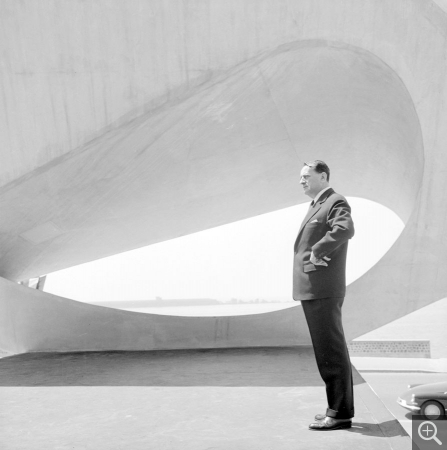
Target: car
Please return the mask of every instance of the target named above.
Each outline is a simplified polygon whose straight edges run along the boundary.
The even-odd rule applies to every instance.
[[[399,405],[409,410],[430,420],[446,419],[447,395],[447,381],[439,382],[421,385],[408,385],[409,389],[398,397],[397,402]]]

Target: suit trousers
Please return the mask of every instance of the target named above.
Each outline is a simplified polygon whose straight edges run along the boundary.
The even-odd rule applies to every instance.
[[[342,308],[344,297],[333,297],[321,299],[305,300],[301,301],[310,333],[319,372],[326,385],[326,390],[328,405],[326,415],[333,418],[344,419],[352,418],[354,414],[354,404],[352,370],[342,324]]]

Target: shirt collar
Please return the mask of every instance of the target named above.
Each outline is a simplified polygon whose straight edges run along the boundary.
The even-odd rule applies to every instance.
[[[317,194],[313,200],[313,204],[317,204],[316,203],[319,199],[323,193],[329,189],[330,189],[330,186],[327,187],[323,189]]]

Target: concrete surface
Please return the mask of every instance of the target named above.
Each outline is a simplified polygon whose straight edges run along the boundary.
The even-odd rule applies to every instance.
[[[444,368],[444,373],[410,372],[389,373],[366,372],[361,371],[361,375],[381,400],[389,411],[399,422],[411,438],[412,434],[411,418],[413,413],[397,404],[397,397],[408,389],[408,385],[433,383],[447,380],[447,372]]]
[[[422,177],[423,155],[421,130],[411,98],[401,80],[384,62],[369,52],[351,45],[323,41],[305,40],[285,43],[244,61],[241,65],[229,67],[198,87],[190,89],[187,95],[106,132],[82,148],[54,160],[3,187],[0,193],[0,205],[11,210],[1,228],[9,237],[0,241],[0,276],[17,280],[47,273],[80,263],[180,236],[307,201],[301,191],[298,174],[303,162],[317,154],[331,162],[336,188],[346,195],[369,198],[389,206],[407,223],[414,208]],[[370,188],[377,182],[377,173],[390,166],[402,167],[399,176],[382,176],[381,184],[388,190],[400,190],[401,198],[385,195],[380,190]],[[348,156],[347,147],[353,149],[362,145],[362,160]],[[349,175],[360,170],[364,172],[361,177]],[[351,160],[348,168],[341,155]]]
[[[92,305],[68,299],[25,287],[4,279],[0,278],[0,350],[7,354],[50,351],[62,352],[104,350],[140,350],[239,347],[303,345],[310,345],[310,338],[301,305],[297,304],[285,309],[270,313],[219,317],[186,317],[139,313]]]
[[[63,298],[19,285],[10,281],[0,278],[0,355],[42,351],[145,350],[163,349],[309,345],[311,341],[300,303],[280,305],[278,311],[232,316],[214,316],[196,317],[163,315],[133,312],[98,306]],[[445,333],[446,299],[413,313],[409,318],[402,318],[371,334],[364,335],[358,339],[367,339],[371,336],[375,339],[391,339],[424,338],[430,340],[433,357],[438,359],[428,360],[429,366],[412,359],[406,359],[412,368],[427,367],[431,370],[442,370],[447,359],[438,357],[446,354]],[[382,358],[371,358],[359,357],[357,362],[363,367],[384,370],[391,364],[392,369],[399,367],[399,362],[386,361]],[[354,338],[355,325],[345,319],[345,331],[348,340]]]
[[[447,328],[445,325],[447,322],[447,297],[407,315],[377,329],[367,333],[355,339],[363,341],[379,339],[388,339],[392,340],[409,339],[428,339],[430,342],[431,357],[435,359],[442,358],[447,360]]]
[[[60,352],[106,350],[142,350],[204,348],[311,345],[310,338],[300,303],[271,312],[232,316],[200,317],[172,316],[133,312],[98,306],[59,297],[37,290],[28,288],[4,279],[0,278],[0,354],[4,355],[17,353],[55,351]],[[370,364],[374,370],[393,363],[379,358],[363,358],[358,358],[361,365]],[[434,370],[445,364],[445,360],[428,360]],[[352,324],[345,321],[345,328],[347,339],[352,339]],[[422,367],[420,362],[406,358],[415,367]],[[440,341],[437,329],[432,329],[432,334]],[[416,333],[410,327],[407,332]],[[394,367],[398,367],[400,363],[395,363]]]
[[[447,358],[430,359],[426,358],[391,358],[387,357],[383,358],[379,357],[351,357],[351,361],[359,371],[364,372],[447,372]]]
[[[355,402],[356,414],[352,429],[321,433],[307,430],[316,412],[324,412],[326,406],[325,391],[317,372],[312,351],[304,348],[232,349],[189,351],[129,352],[60,354],[29,354],[0,359],[0,381],[1,417],[0,442],[4,450],[32,450],[143,449],[203,450],[208,449],[262,450],[329,449],[409,449],[411,439],[355,370]]]

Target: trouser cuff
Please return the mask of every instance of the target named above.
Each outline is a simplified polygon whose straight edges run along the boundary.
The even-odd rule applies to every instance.
[[[353,417],[354,417],[354,410],[350,411],[352,412],[346,412],[348,411],[341,412],[328,408],[327,408],[326,412],[326,416],[337,419],[349,419]]]

